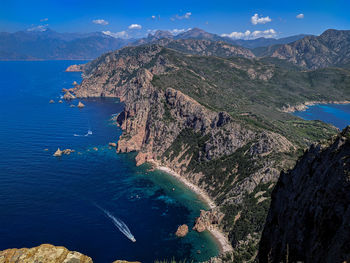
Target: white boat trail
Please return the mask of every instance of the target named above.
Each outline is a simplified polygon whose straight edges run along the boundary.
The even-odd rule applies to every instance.
[[[136,240],[135,238],[126,224],[120,219],[114,216],[108,211],[104,209],[96,204],[94,205],[101,210],[107,217],[111,219],[113,223],[119,230],[121,232],[130,240],[133,242],[136,242]]]
[[[94,133],[90,130],[89,129],[87,133],[82,135],[76,134],[73,135],[76,137],[86,137],[93,134]]]

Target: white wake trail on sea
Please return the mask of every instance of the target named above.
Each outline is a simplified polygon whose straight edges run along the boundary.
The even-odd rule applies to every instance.
[[[103,212],[106,216],[112,220],[114,224],[119,230],[121,232],[129,239],[133,242],[136,242],[136,240],[135,238],[126,224],[120,219],[114,216],[108,211],[104,209],[96,204],[94,205]]]
[[[93,134],[91,130],[87,130],[89,131],[87,133],[82,135],[76,134],[73,135],[76,137],[86,137]]]

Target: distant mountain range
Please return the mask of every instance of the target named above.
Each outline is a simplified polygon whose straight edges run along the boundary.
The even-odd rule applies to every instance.
[[[0,60],[43,60],[74,59],[93,59],[104,53],[115,50],[128,45],[138,45],[156,42],[162,39],[174,40],[189,39],[217,41],[221,41],[232,45],[239,46],[251,49],[256,48],[279,44],[286,44],[303,38],[306,35],[299,35],[286,38],[276,39],[260,38],[253,40],[235,40],[210,33],[198,28],[194,28],[175,36],[168,31],[157,31],[153,34],[149,34],[148,37],[139,39],[125,39],[112,37],[101,32],[85,33],[59,33],[49,29],[42,31],[21,31],[13,33],[4,32],[0,34]]]
[[[73,59],[93,59],[106,52],[118,49],[126,45],[129,41],[112,37],[99,32],[83,34],[75,33],[59,33],[48,29],[44,31],[21,31],[14,33],[0,33],[0,60],[42,60]]]

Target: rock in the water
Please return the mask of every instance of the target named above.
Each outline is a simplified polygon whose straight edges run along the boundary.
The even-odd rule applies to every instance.
[[[50,104],[55,103],[55,101],[51,99],[49,102]]]
[[[72,65],[68,67],[65,71],[68,72],[79,72],[83,71],[83,66],[85,65],[78,65],[74,64],[76,65]]]
[[[86,106],[82,103],[83,102],[78,101],[80,102],[78,103],[77,107],[82,108]]]
[[[61,100],[57,101],[60,103],[63,103],[63,101]]]
[[[63,152],[59,149],[61,148],[56,149],[58,150],[52,155],[57,157],[62,156]]]
[[[76,85],[77,85],[79,84],[75,81],[71,84],[75,86]]]
[[[70,107],[75,107],[75,105],[73,104],[71,104]]]
[[[63,99],[67,100],[71,100],[76,98],[71,92],[67,90],[64,95],[63,98]]]
[[[0,251],[0,263],[35,263],[33,262],[42,263],[93,263],[91,258],[80,253],[74,251],[70,251],[64,247],[59,246],[55,246],[48,244],[43,244],[39,246],[31,248],[11,249]]]
[[[63,154],[68,155],[72,153],[73,152],[75,152],[75,150],[70,149],[66,149],[62,151]]]
[[[124,260],[117,260],[112,263],[140,263],[142,262],[134,261],[132,262]]]
[[[111,143],[110,141],[109,146],[114,147],[118,146],[117,145],[116,143],[112,142]]]
[[[93,150],[98,151],[98,148],[97,147],[93,147]]]
[[[178,237],[185,237],[188,233],[188,226],[185,224],[181,225],[180,225],[177,230],[175,234]]]

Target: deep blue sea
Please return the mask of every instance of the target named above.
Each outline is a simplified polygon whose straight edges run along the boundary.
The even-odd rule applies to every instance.
[[[310,106],[307,110],[303,111],[296,112],[293,114],[307,120],[320,120],[324,122],[329,123],[340,129],[344,128],[348,125],[350,125],[350,104],[317,104],[319,105]]]
[[[94,262],[105,263],[120,259],[152,262],[157,259],[184,259],[198,261],[217,255],[218,251],[217,245],[208,233],[199,233],[192,231],[184,239],[176,238],[174,234],[179,225],[185,223],[192,227],[195,218],[205,206],[195,195],[169,175],[159,172],[148,172],[146,167],[135,167],[134,154],[117,154],[114,149],[107,147],[109,142],[118,140],[121,130],[110,122],[110,118],[122,110],[123,105],[112,99],[102,99],[82,100],[86,107],[82,109],[69,107],[79,101],[58,103],[61,88],[71,88],[73,81],[81,81],[80,73],[67,73],[63,71],[68,66],[82,61],[37,61],[35,62],[0,62],[0,250],[16,247],[32,247],[44,243],[64,246],[71,250],[76,250],[93,258]],[[137,241],[132,243],[116,226],[113,221],[98,206],[119,218],[127,225]],[[75,153],[57,158],[52,156],[58,147],[74,149]],[[91,135],[85,136],[89,130],[93,131]],[[52,98],[55,104],[48,103]]]

